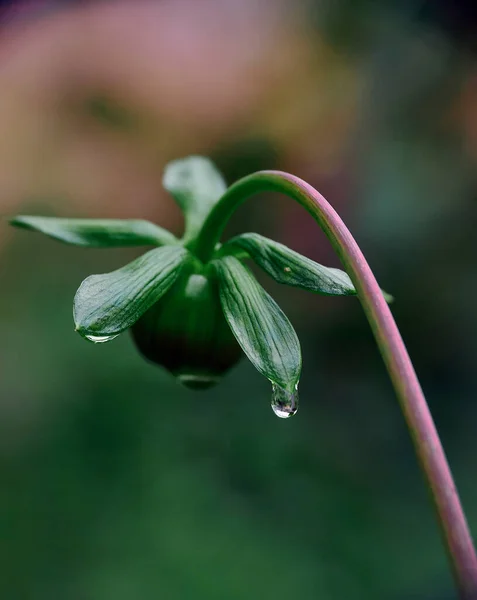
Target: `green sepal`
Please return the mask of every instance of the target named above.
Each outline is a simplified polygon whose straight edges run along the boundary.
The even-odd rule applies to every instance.
[[[226,320],[243,351],[258,371],[274,383],[290,392],[295,392],[301,373],[301,351],[299,341],[295,331],[285,314],[271,297],[259,284],[247,268],[234,256],[226,256],[211,262],[218,276],[220,301]]]
[[[190,157],[174,161],[168,164],[165,169],[163,179],[163,186],[174,198],[184,213],[185,221],[185,229],[184,240],[188,241],[196,236],[209,213],[212,208],[226,191],[227,187],[222,176],[210,159],[199,156],[190,156]]]
[[[292,250],[286,246],[256,233],[246,233],[235,237],[224,244],[217,252],[218,256],[232,255],[242,259],[250,258],[278,283],[300,288],[324,295],[343,296],[352,296],[358,294],[348,274],[341,269],[326,267]],[[387,303],[393,302],[393,296],[382,290],[383,295]]]
[[[83,336],[94,341],[107,341],[130,327],[156,302],[165,294],[175,281],[184,265],[191,256],[188,251],[180,246],[166,246],[151,250],[125,266],[107,274],[93,275],[84,280],[75,295],[73,312],[76,330]]]
[[[301,288],[305,290],[327,295],[356,295],[356,290],[348,275],[340,269],[325,267],[279,243],[255,233],[246,233],[233,238],[224,244],[219,251],[220,255],[244,253],[250,258],[269,275],[279,283]]]
[[[118,247],[151,245],[160,246],[167,244],[174,244],[179,242],[172,233],[146,220],[94,219],[74,219],[20,215],[10,219],[10,224],[17,227],[32,230],[69,244],[90,247]]]

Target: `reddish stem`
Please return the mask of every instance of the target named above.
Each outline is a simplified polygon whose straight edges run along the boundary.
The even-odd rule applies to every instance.
[[[262,171],[244,178],[232,185],[210,213],[193,248],[199,258],[206,261],[210,258],[228,220],[237,207],[250,196],[260,192],[273,191],[284,193],[296,200],[314,217],[330,241],[353,282],[375,337],[395,390],[411,436],[419,462],[431,493],[455,578],[462,600],[477,600],[477,558],[468,526],[444,451],[414,369],[394,319],[375,278],[359,247],[340,217],[322,195],[307,183],[295,176],[277,171]]]

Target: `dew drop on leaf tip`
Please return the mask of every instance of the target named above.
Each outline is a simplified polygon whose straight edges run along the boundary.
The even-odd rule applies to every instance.
[[[298,403],[299,399],[298,394],[298,385],[296,385],[294,391],[290,392],[273,382],[272,383],[272,390],[271,407],[276,416],[280,418],[288,418],[296,414],[298,407]]]

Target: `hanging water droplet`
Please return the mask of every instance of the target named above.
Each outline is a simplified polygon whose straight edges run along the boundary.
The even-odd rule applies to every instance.
[[[87,335],[87,333],[84,337],[90,341],[94,343],[104,343],[112,340],[116,338],[119,334],[109,335],[103,336]]]
[[[272,383],[272,392],[271,407],[276,416],[280,418],[288,418],[296,414],[298,407],[299,396],[298,395],[298,385],[295,386],[295,391],[290,392],[273,382]]]

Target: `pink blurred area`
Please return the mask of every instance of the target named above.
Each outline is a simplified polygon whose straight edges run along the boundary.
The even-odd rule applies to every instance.
[[[362,73],[308,30],[304,3],[281,1],[172,0],[159,2],[128,0],[84,4],[55,10],[37,10],[42,3],[22,3],[4,20],[0,40],[0,213],[32,211],[39,200],[56,214],[153,218],[174,227],[179,216],[160,190],[163,165],[171,159],[194,153],[208,154],[232,140],[261,136],[270,140],[284,168],[300,166],[303,175],[311,170],[314,177],[334,178],[343,169],[347,145],[354,128],[359,97],[363,81]],[[122,120],[117,126],[103,122],[87,107],[99,99],[114,105]]]

